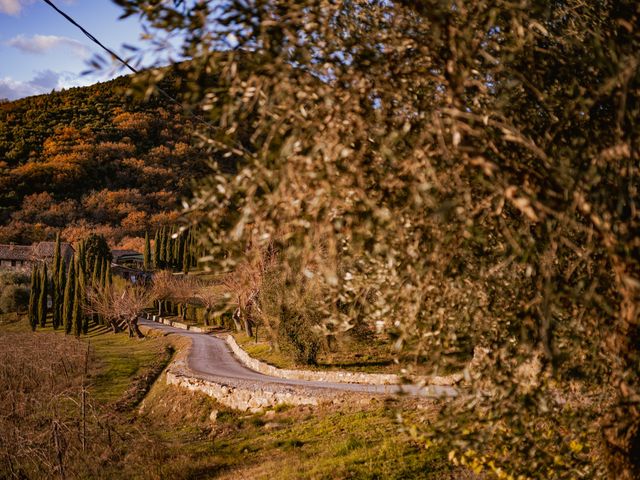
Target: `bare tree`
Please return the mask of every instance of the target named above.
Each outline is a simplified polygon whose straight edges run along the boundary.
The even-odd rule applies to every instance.
[[[187,306],[190,302],[194,300],[198,291],[200,286],[195,278],[191,276],[179,274],[180,275],[173,275],[168,284],[171,290],[171,299],[179,304],[179,314],[182,320],[186,320]]]
[[[204,308],[205,311],[204,318],[205,325],[209,326],[211,322],[211,315],[215,308],[225,303],[226,299],[225,291],[223,286],[218,284],[213,284],[200,282],[194,294],[194,299],[200,303]]]
[[[222,283],[227,293],[232,299],[231,304],[235,306],[234,312],[232,317],[237,330],[244,330],[249,337],[253,336],[253,327],[258,324],[260,313],[259,296],[262,288],[264,279],[270,268],[274,263],[274,257],[272,247],[262,248],[258,245],[252,243],[246,252],[245,260],[238,264],[233,273],[229,273],[223,278]]]
[[[174,277],[169,271],[162,270],[154,274],[153,281],[150,294],[153,301],[157,303],[158,312],[158,316],[162,316],[163,310],[166,310],[166,302],[172,298],[174,291]]]
[[[136,336],[140,338],[144,336],[138,328],[138,318],[141,312],[148,304],[152,298],[148,289],[142,286],[127,285],[126,287],[119,287],[112,285],[102,288],[92,288],[87,292],[88,300],[86,309],[88,313],[93,313],[101,315],[108,323],[114,332],[118,332],[126,328],[130,337]]]

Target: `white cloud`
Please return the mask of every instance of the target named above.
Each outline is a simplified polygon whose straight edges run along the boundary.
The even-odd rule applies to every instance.
[[[66,37],[51,35],[43,35],[37,34],[31,37],[27,37],[23,35],[18,35],[5,43],[25,53],[34,54],[43,54],[60,47],[69,48],[77,56],[83,59],[89,58],[91,52],[87,46],[76,40]]]
[[[0,99],[5,98],[12,100],[28,96],[46,93],[56,90],[78,86],[85,86],[95,82],[95,79],[74,74],[70,72],[56,72],[49,70],[43,70],[36,73],[32,79],[28,81],[19,81],[9,77],[0,78]]]
[[[16,16],[20,14],[23,8],[26,4],[33,3],[33,0],[0,0],[0,12],[9,15]]]
[[[28,82],[22,82],[14,80],[10,77],[0,78],[0,100],[5,98],[11,100],[40,93],[35,87]]]
[[[14,16],[18,16],[22,11],[24,7],[30,4],[32,4],[37,0],[0,0],[0,14],[5,14]],[[73,4],[77,0],[63,0],[63,4]]]

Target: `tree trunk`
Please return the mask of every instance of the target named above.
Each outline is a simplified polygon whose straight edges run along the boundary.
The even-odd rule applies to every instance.
[[[158,315],[159,317],[162,316],[162,300],[158,300]]]
[[[133,338],[134,334],[139,338],[144,338],[144,336],[140,330],[138,324],[138,316],[136,315],[132,317],[131,317],[128,323],[129,329],[129,336]]]
[[[242,328],[239,321],[241,314],[239,306],[234,312],[232,316],[232,319],[234,323],[236,331],[238,332],[242,330]]]
[[[111,328],[113,333],[119,333],[120,331],[119,325],[115,319],[113,319],[109,321],[109,325]]]
[[[245,332],[249,338],[253,337],[253,333],[252,322],[248,315],[244,315],[244,320]]]

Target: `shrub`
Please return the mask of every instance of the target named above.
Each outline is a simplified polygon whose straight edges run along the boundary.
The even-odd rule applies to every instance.
[[[22,272],[4,271],[0,271],[0,287],[5,287],[11,285],[27,285],[30,280],[29,274]]]
[[[313,365],[317,363],[317,356],[320,350],[321,344],[320,338],[313,330],[313,326],[310,321],[298,312],[283,305],[280,317],[279,329],[278,333],[280,345],[286,350],[290,350],[297,362],[309,365]]]
[[[10,285],[5,287],[4,287],[0,296],[0,312],[5,313],[23,311],[27,308],[29,300],[29,291],[26,287],[19,285]]]

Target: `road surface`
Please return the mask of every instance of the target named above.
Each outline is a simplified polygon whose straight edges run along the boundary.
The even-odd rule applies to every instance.
[[[420,387],[413,385],[370,385],[350,383],[341,383],[287,379],[265,375],[247,368],[235,357],[224,340],[209,334],[196,333],[140,318],[139,324],[169,333],[189,338],[192,343],[191,349],[187,359],[189,369],[197,376],[205,380],[219,381],[220,379],[239,380],[245,383],[250,382],[257,387],[263,387],[267,385],[332,390],[342,392],[348,392],[378,394],[403,393],[420,396],[437,397],[449,397],[458,395],[457,389],[450,386],[434,386]]]

